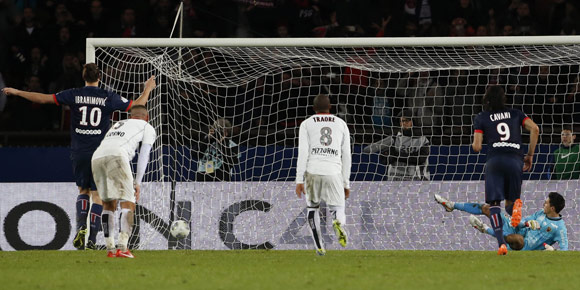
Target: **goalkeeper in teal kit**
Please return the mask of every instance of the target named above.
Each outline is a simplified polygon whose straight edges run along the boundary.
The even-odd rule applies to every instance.
[[[522,219],[518,226],[512,227],[509,222],[510,218],[506,213],[502,214],[504,238],[508,245],[513,250],[554,250],[553,245],[558,242],[559,249],[563,251],[568,251],[568,244],[567,229],[560,212],[565,206],[565,200],[562,195],[556,192],[550,192],[543,205],[543,209],[538,211],[533,214]],[[470,224],[479,231],[495,237],[494,231],[487,225],[482,222],[476,215],[484,215],[489,216],[489,204],[468,203],[452,202],[436,194],[435,197],[436,202],[443,206],[446,211],[450,212],[456,209],[467,212],[472,214],[469,219]]]

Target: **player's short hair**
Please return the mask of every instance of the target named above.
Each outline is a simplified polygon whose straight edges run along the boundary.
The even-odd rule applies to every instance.
[[[495,85],[491,85],[493,86],[489,86],[483,98],[483,102],[484,110],[489,111],[493,111],[505,109],[505,94],[504,90],[501,86]]]
[[[568,125],[564,125],[562,129],[562,131],[568,131],[572,132],[573,135],[575,135],[572,126]]]
[[[557,192],[550,192],[548,198],[549,196],[549,203],[551,204],[549,205],[554,207],[556,212],[559,213],[565,206],[565,201],[564,197]]]
[[[136,109],[141,109],[147,111],[148,111],[146,106],[142,105],[135,105],[131,106],[130,112],[131,112]]]
[[[101,76],[101,73],[98,67],[95,63],[88,63],[83,66],[82,76],[85,81],[91,83],[95,82],[99,80]]]
[[[413,111],[409,109],[403,109],[397,116],[399,119],[400,121],[402,118],[411,119],[409,120],[413,121]]]
[[[324,94],[318,94],[314,99],[313,104],[313,108],[315,112],[328,111],[330,110],[331,105],[329,96]]]

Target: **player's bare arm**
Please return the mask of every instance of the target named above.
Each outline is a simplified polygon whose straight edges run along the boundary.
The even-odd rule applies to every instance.
[[[524,124],[524,128],[528,131],[530,132],[530,140],[528,150],[528,152],[524,158],[524,162],[523,171],[528,171],[531,169],[533,161],[533,157],[538,140],[539,134],[539,128],[535,122],[529,118],[525,120]]]
[[[344,190],[345,194],[345,199],[348,199],[350,195],[350,189],[345,188]]]
[[[140,201],[139,200],[140,194],[140,186],[139,184],[135,184],[134,186],[135,190],[135,194],[136,202]]]
[[[149,96],[151,92],[156,86],[155,75],[153,75],[145,82],[145,86],[143,92],[139,98],[133,102],[133,105],[141,105],[146,106]]]
[[[476,132],[475,134],[474,132],[474,137],[472,145],[472,149],[476,152],[480,152],[482,148],[483,136],[483,134],[478,132]]]
[[[16,89],[7,87],[3,89],[4,94],[9,95],[15,95],[26,99],[31,101],[35,103],[44,104],[55,103],[53,96],[54,95],[33,92],[29,92]]]

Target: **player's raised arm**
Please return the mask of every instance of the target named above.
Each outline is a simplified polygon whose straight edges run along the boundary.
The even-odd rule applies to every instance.
[[[377,142],[371,144],[363,148],[363,152],[366,153],[371,153],[382,152],[386,150],[391,146],[393,145],[393,139],[392,135],[387,137]]]
[[[53,95],[51,94],[46,94],[33,92],[29,92],[16,89],[8,87],[7,87],[3,89],[4,94],[9,95],[16,95],[36,103],[42,104],[55,103],[55,99]]]
[[[524,164],[523,171],[528,171],[531,169],[533,161],[533,157],[538,140],[539,134],[539,128],[535,122],[529,118],[526,118],[524,122],[524,128],[530,132],[530,140],[528,150],[528,152],[524,158]]]
[[[133,105],[139,105],[146,106],[149,96],[151,92],[156,86],[155,75],[153,75],[145,82],[145,86],[143,91],[139,98],[133,102]]]

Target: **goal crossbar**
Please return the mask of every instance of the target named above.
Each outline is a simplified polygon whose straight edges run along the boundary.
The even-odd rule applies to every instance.
[[[181,38],[87,38],[86,47],[87,63],[94,62],[94,47],[222,47],[342,47],[419,47],[423,46],[434,47],[475,46],[497,46],[552,45],[571,45],[580,44],[580,36],[523,36],[521,37],[432,37],[410,38],[401,37],[395,38],[193,38],[187,39]]]

